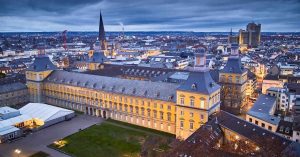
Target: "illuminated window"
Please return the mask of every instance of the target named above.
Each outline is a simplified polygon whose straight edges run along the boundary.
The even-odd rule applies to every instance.
[[[190,106],[193,107],[194,107],[194,98],[191,98],[190,101]]]
[[[204,101],[205,100],[200,100],[200,108],[205,108]]]

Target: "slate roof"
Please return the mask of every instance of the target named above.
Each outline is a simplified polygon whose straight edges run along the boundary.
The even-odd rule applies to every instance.
[[[245,72],[247,70],[245,69],[244,69],[242,65],[241,60],[239,57],[235,56],[230,56],[228,59],[228,60],[225,66],[221,71],[223,73],[230,73],[241,74]]]
[[[27,86],[25,84],[18,82],[16,83],[7,84],[3,85],[0,85],[0,94],[11,92],[20,90],[27,89]]]
[[[34,63],[30,65],[28,69],[26,70],[31,71],[39,72],[41,71],[54,70],[58,68],[50,61],[50,60],[48,56],[39,56],[35,57]]]
[[[251,123],[229,113],[221,110],[216,116],[218,120],[220,126],[230,130],[241,135],[246,138],[256,143],[259,147],[269,149],[275,148],[276,150],[277,151],[282,152],[293,142],[277,134]],[[296,147],[299,147],[299,143],[298,146]]]
[[[160,82],[143,81],[139,80],[133,80],[117,78],[104,76],[100,76],[81,73],[70,72],[64,71],[54,70],[48,77],[45,81],[46,82],[69,85],[72,86],[76,86],[86,88],[114,93],[117,93],[127,95],[143,97],[160,100],[175,102],[176,100],[176,90],[179,85],[170,83]]]
[[[282,134],[287,135],[291,137],[293,136],[293,132],[292,127],[293,129],[293,123],[291,122],[286,121],[282,120],[280,120],[278,127],[276,131],[277,132]]]
[[[198,92],[204,94],[210,94],[214,92],[219,89],[220,89],[220,87],[212,78],[209,72],[210,71],[201,71],[197,72],[193,71],[194,72],[190,72],[188,79],[177,89],[185,91]]]
[[[125,77],[125,76],[142,78],[155,81],[160,78],[158,78],[156,77],[164,76],[172,72],[174,72],[178,70],[176,69],[166,69],[158,68],[146,67],[142,67],[134,65],[119,65],[107,64],[103,63],[104,67],[105,68],[96,70],[83,72],[89,74],[105,76],[114,77]],[[155,79],[153,78],[157,78],[158,79]]]
[[[89,57],[87,61],[93,63],[102,63],[108,60],[105,56],[103,52],[100,52],[96,51],[92,54],[94,55],[90,58]]]

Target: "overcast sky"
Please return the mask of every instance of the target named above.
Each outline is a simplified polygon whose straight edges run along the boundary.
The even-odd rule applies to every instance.
[[[300,32],[300,0],[0,0],[0,32],[5,32],[16,31],[20,32],[33,31],[61,31],[65,30],[72,31],[97,31],[99,20],[99,11],[102,10],[103,17],[106,31],[121,31],[122,25],[124,25],[125,31],[189,31],[212,32],[217,31],[226,32],[233,28],[233,31],[237,31],[241,28],[245,29],[247,23],[253,21],[262,24],[262,31],[266,32],[277,31],[281,32],[286,31],[291,32],[295,31]]]

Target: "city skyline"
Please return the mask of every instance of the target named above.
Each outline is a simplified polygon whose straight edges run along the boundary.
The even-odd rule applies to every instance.
[[[106,27],[106,31],[121,31],[124,24],[125,31],[184,31],[207,32],[227,32],[232,28],[235,33],[240,29],[244,29],[245,24],[253,21],[262,24],[262,32],[299,32],[299,28],[300,22],[294,19],[299,19],[300,15],[298,10],[300,3],[298,0],[281,1],[282,0],[272,1],[267,0],[263,1],[248,1],[228,0],[220,2],[203,0],[199,1],[172,1],[172,3],[168,1],[136,1],[128,3],[116,0],[110,1],[89,0],[84,2],[75,0],[60,2],[55,0],[51,1],[40,1],[36,2],[30,1],[12,1],[1,2],[0,11],[0,17],[2,22],[0,24],[0,32],[42,32],[61,31],[66,29],[70,31],[97,31],[98,23],[97,17],[101,8]]]

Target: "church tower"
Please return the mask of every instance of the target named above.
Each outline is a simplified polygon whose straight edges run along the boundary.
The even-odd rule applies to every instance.
[[[105,32],[104,25],[102,17],[102,14],[100,10],[100,15],[99,28],[99,32],[98,39],[100,43],[100,46],[101,50],[107,50],[107,44],[105,36]]]
[[[45,55],[45,50],[40,45],[39,48],[39,52],[34,61],[33,64],[30,65],[28,69],[26,69],[26,80],[27,86],[29,90],[30,96],[30,102],[34,102],[39,103],[43,102],[43,98],[42,94],[43,88],[43,81],[53,70],[57,69],[55,65],[50,61],[49,57]]]
[[[100,12],[99,30],[99,33],[98,38],[94,45],[92,50],[90,51],[89,52],[89,57],[87,65],[87,68],[90,70],[95,70],[99,69],[101,64],[102,64],[108,60],[106,57],[110,53],[107,49],[107,44],[105,36],[105,31],[102,16],[101,10]]]

